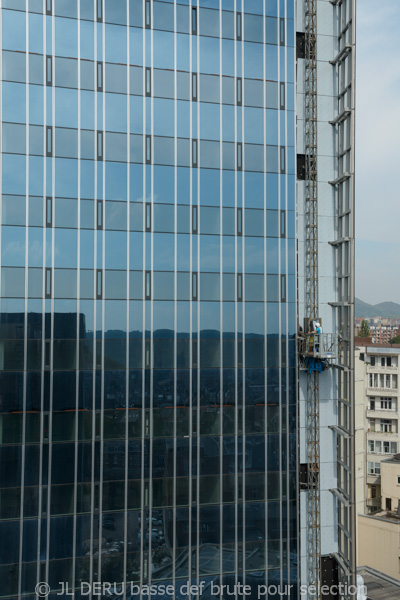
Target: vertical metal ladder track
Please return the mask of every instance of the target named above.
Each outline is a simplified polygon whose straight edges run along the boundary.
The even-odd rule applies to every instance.
[[[317,9],[317,0],[305,0],[305,146],[306,168],[305,199],[305,250],[306,268],[305,272],[306,298],[306,316],[310,319],[315,319],[319,317],[318,294],[318,194],[317,171],[317,59],[316,55]],[[315,371],[307,374],[307,452],[308,474],[307,512],[308,558],[308,586],[315,586],[315,594],[309,593],[309,600],[319,600],[321,541],[320,500],[320,440],[319,417],[319,374]]]

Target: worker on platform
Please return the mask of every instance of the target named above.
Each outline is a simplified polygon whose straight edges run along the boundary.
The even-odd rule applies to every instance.
[[[316,321],[315,326],[315,331],[313,332],[315,335],[315,352],[318,353],[319,353],[321,337],[322,333],[322,328],[320,323]]]
[[[303,331],[303,329],[301,325],[299,323],[298,328],[298,348],[300,353],[304,353],[306,350],[306,337]]]

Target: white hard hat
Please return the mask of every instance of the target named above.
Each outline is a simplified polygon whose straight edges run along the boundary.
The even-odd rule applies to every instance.
[[[316,327],[321,327],[320,323],[318,321],[316,324]]]

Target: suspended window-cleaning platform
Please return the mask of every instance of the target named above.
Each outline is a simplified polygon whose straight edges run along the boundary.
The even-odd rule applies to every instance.
[[[322,372],[333,365],[337,360],[339,356],[339,350],[340,338],[339,334],[310,332],[304,334],[300,333],[298,336],[298,349],[300,365],[301,369],[309,370],[310,373],[314,371]]]

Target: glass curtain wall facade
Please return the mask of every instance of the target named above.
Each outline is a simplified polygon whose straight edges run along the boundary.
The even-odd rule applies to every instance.
[[[2,155],[0,377],[0,566],[1,596],[32,598],[37,581],[48,582],[54,594],[65,581],[71,587],[93,581],[183,585],[205,582],[202,597],[213,597],[210,585],[244,583],[253,587],[265,584],[292,584],[292,598],[296,593],[298,533],[297,477],[295,226],[294,0],[206,0],[174,2],[139,0],[2,0],[1,113]]]

